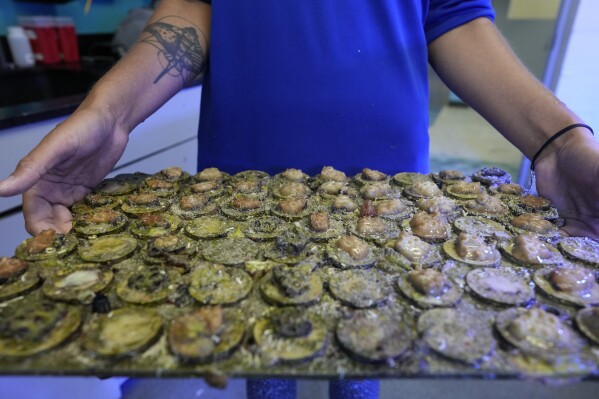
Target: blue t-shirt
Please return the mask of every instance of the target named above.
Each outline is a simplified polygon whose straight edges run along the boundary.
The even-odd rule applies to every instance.
[[[495,18],[489,0],[213,0],[209,63],[205,74],[199,132],[198,169],[213,165],[231,173],[248,169],[260,169],[274,174],[292,166],[314,175],[327,164],[353,175],[366,166],[388,173],[404,171],[428,172],[428,59],[427,44],[451,29],[479,17]]]

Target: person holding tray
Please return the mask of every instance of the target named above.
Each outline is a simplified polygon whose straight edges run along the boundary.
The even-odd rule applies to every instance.
[[[199,132],[198,169],[214,166],[231,173],[247,169],[261,169],[274,174],[289,166],[314,174],[327,164],[351,174],[366,166],[388,173],[428,171],[428,117],[427,68],[429,62],[450,89],[485,118],[532,161],[539,194],[551,200],[565,219],[563,234],[599,238],[599,145],[592,136],[592,130],[529,73],[518,60],[493,24],[494,13],[489,0],[369,1],[236,1],[164,0],[159,3],[146,28],[128,54],[98,82],[75,112],[46,136],[18,165],[13,174],[0,182],[0,196],[22,194],[26,228],[32,235],[50,227],[64,233],[73,226],[69,206],[81,199],[109,173],[123,153],[131,131],[198,74],[205,72]],[[351,381],[332,385],[331,397],[376,397],[379,389],[375,382]],[[273,383],[253,380],[248,383],[248,396],[275,395]],[[278,385],[287,397],[295,395],[294,383],[284,380]]]

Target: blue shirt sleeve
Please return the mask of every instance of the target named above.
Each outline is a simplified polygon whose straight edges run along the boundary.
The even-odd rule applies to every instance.
[[[495,14],[491,4],[491,0],[430,0],[429,7],[425,22],[425,32],[427,43],[431,42],[445,33],[476,18],[485,17],[494,20]]]

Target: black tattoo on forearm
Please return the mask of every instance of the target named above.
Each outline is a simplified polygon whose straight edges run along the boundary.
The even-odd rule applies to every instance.
[[[188,21],[179,17],[165,17],[146,26],[144,31],[150,35],[142,39],[142,42],[150,44],[158,49],[158,57],[163,69],[153,82],[156,83],[166,74],[176,77],[181,77],[184,82],[202,72],[205,65],[205,53],[201,46],[198,32],[203,35],[202,31],[195,27]],[[186,22],[190,26],[176,26],[165,21],[174,19]]]

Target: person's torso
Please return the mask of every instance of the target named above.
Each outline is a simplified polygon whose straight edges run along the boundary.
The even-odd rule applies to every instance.
[[[249,169],[260,169],[274,173],[289,167],[299,168],[312,175],[325,165],[331,165],[351,174],[366,166],[386,172],[411,171],[426,172],[428,168],[428,130],[427,45],[424,28],[428,1],[368,0],[291,1],[270,0],[213,0],[210,63],[205,79],[199,137],[198,168],[213,166],[232,172]]]

